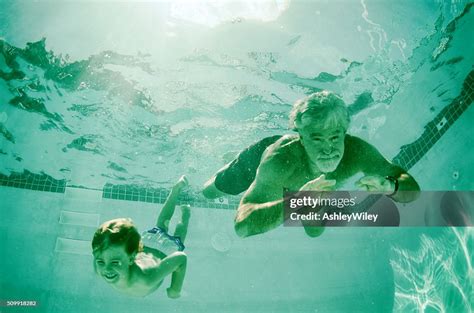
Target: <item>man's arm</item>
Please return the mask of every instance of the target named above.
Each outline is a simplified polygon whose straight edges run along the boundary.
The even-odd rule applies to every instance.
[[[395,201],[404,203],[414,201],[419,195],[420,187],[413,177],[402,168],[390,162],[382,156],[382,154],[373,146],[363,141],[364,145],[362,155],[364,156],[362,163],[362,170],[366,176],[360,179],[356,184],[364,190],[385,192],[388,195]]]
[[[266,232],[277,227],[283,223],[283,187],[282,183],[285,179],[288,167],[282,167],[278,159],[272,157],[268,157],[263,160],[259,167],[254,181],[244,195],[239,206],[235,221],[235,231],[241,237],[246,237]]]

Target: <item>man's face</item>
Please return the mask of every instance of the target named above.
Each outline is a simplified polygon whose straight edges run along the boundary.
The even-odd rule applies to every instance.
[[[317,167],[317,170],[323,173],[327,173],[335,171],[343,156],[344,150],[344,146],[345,130],[341,127],[332,127],[324,128],[317,125],[322,123],[315,123],[309,119],[302,116],[301,125],[298,131],[300,135],[303,145],[312,165]]]
[[[115,284],[119,282],[122,282],[128,279],[130,268],[131,257],[127,254],[123,245],[111,245],[102,251],[94,253],[94,257],[95,267],[98,274],[107,282],[111,284]]]

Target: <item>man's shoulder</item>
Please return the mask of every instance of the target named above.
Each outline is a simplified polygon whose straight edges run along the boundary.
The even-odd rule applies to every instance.
[[[354,145],[358,146],[367,145],[368,143],[364,140],[361,138],[354,135],[348,134],[346,134],[345,137],[345,145]]]
[[[374,170],[374,169],[386,166],[388,161],[386,160],[376,147],[364,140],[356,136],[346,134],[345,141],[345,150],[344,157],[342,163],[348,166],[357,168],[357,169],[366,173]]]
[[[302,148],[302,147],[299,135],[292,134],[288,134],[283,136],[279,139],[271,146],[276,152],[283,153],[293,153]]]
[[[285,135],[270,146],[268,147],[263,156],[259,167],[259,171],[271,176],[277,175],[281,179],[285,176],[290,174],[297,164],[301,164],[300,160],[303,156],[302,146],[298,135]]]
[[[271,160],[278,162],[284,161],[285,163],[289,159],[293,159],[301,155],[302,151],[302,146],[298,135],[284,135],[274,143],[267,148],[263,157],[262,161]]]
[[[366,141],[359,137],[353,135],[347,134],[346,133],[344,143],[346,151],[353,153],[363,153],[363,152],[367,153],[369,149],[370,150],[375,148]]]

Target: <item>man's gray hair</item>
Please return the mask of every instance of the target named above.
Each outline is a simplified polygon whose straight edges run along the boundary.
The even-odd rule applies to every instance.
[[[289,124],[290,129],[297,130],[301,125],[301,119],[304,114],[308,115],[317,123],[321,123],[321,127],[341,126],[345,131],[348,128],[350,119],[347,107],[342,99],[337,95],[332,92],[325,90],[312,94],[295,102],[289,116]]]

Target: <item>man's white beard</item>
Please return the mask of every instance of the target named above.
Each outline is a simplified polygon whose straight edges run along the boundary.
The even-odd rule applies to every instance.
[[[326,173],[332,172],[336,170],[342,158],[342,156],[339,156],[339,157],[326,160],[317,159],[315,163],[318,168],[321,172]]]

